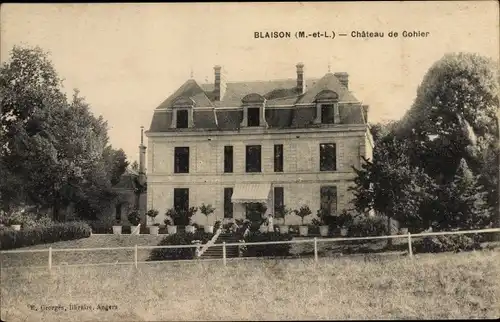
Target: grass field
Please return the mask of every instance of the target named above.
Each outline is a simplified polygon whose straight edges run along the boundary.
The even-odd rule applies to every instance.
[[[130,262],[134,260],[134,251],[125,249],[115,250],[58,252],[54,250],[66,248],[76,249],[87,248],[118,247],[132,247],[137,244],[139,246],[154,246],[158,244],[164,236],[142,235],[109,235],[93,235],[88,238],[24,247],[21,249],[48,250],[49,246],[53,248],[52,259],[53,266],[68,264],[86,264],[117,263]],[[383,239],[375,242],[370,242],[359,244],[353,244],[349,242],[318,242],[318,254],[320,257],[335,256],[341,253],[347,254],[352,253],[379,252],[384,250],[385,242]],[[27,266],[32,267],[48,265],[48,252],[39,252],[35,253],[10,253],[2,254],[0,261],[0,267],[12,267]],[[314,253],[314,248],[312,243],[303,243],[301,244],[293,244],[291,250],[291,255],[297,257],[312,257]],[[138,261],[145,261],[149,256],[151,250],[147,249],[138,249]],[[405,249],[404,241],[395,240],[394,243],[402,243],[403,249]]]
[[[229,262],[225,269],[220,262],[144,264],[137,270],[130,266],[92,267],[62,267],[54,269],[51,274],[41,269],[3,269],[1,279],[1,319],[8,321],[66,321],[97,320],[101,321],[190,320],[254,320],[305,319],[393,319],[492,318],[500,316],[500,286],[500,251],[484,251],[457,254],[417,255],[414,259],[379,257],[368,260],[364,257],[352,258],[321,258],[317,265],[311,259],[295,260],[237,260]],[[93,310],[70,311],[69,304],[92,306]],[[40,311],[42,305],[62,306],[59,311]]]

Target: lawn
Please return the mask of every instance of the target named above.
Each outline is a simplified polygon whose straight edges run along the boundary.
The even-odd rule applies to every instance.
[[[220,262],[141,264],[137,270],[130,266],[119,265],[110,267],[58,267],[51,273],[38,269],[3,269],[1,279],[1,305],[2,319],[8,321],[30,321],[105,320],[109,321],[134,320],[256,320],[301,319],[393,319],[494,318],[500,316],[500,269],[500,251],[494,250],[454,254],[431,254],[395,258],[379,257],[368,260],[367,257],[321,258],[317,264],[310,259],[268,260],[232,260],[224,268]],[[93,310],[71,311],[69,304],[88,305]],[[59,311],[40,311],[42,306],[60,306]]]

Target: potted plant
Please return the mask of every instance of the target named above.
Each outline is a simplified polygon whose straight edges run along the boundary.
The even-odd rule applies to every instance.
[[[10,227],[12,227],[12,229],[16,231],[20,231],[21,229],[22,219],[20,215],[21,214],[16,213],[15,212],[13,216],[9,218],[8,222]]]
[[[149,228],[150,234],[153,235],[158,235],[159,231],[159,223],[155,223],[155,219],[158,215],[159,214],[158,210],[154,209],[150,209],[146,214],[149,218],[151,218],[152,225]]]
[[[122,234],[122,226],[120,224],[120,220],[117,219],[115,222],[115,225],[112,226],[113,232],[113,234],[118,234],[118,235]]]
[[[329,213],[324,209],[319,209],[316,214],[317,217],[318,215],[318,219],[313,219],[315,225],[319,227],[319,233],[322,237],[326,237],[328,236],[329,228],[330,228],[327,222],[327,218],[329,217]]]
[[[167,210],[165,214],[166,218],[164,219],[164,223],[166,227],[167,225],[167,232],[169,235],[178,233],[177,232],[177,227],[175,224],[175,217],[176,219],[178,215],[176,210],[173,208],[171,208]]]
[[[297,216],[301,217],[301,225],[299,228],[299,234],[302,236],[307,236],[308,232],[308,226],[304,225],[304,218],[308,216],[312,213],[310,209],[307,205],[304,205],[300,207],[300,209],[294,211],[294,212]]]
[[[354,220],[353,216],[350,214],[345,210],[344,209],[338,217],[338,228],[340,228],[340,235],[343,237],[347,236],[349,227],[353,225]]]
[[[279,225],[279,228],[280,234],[285,234],[289,233],[289,227],[290,226],[286,225],[286,216],[293,212],[292,211],[292,210],[284,205],[279,207],[278,206],[277,212],[282,216],[283,220],[283,225]]]
[[[193,233],[196,231],[196,227],[192,225],[192,217],[198,210],[198,208],[196,207],[190,207],[187,211],[183,212],[186,215],[182,217],[186,219],[184,220],[187,220],[188,225],[185,226],[185,229],[187,233]]]
[[[206,205],[203,203],[200,208],[200,212],[205,215],[207,220],[206,223],[207,223],[204,227],[205,234],[206,233],[213,233],[214,229],[214,226],[209,225],[208,222],[208,218],[210,214],[214,213],[215,209],[211,204]]]
[[[128,217],[128,220],[131,225],[131,234],[137,235],[139,234],[139,230],[140,216],[139,211],[136,209],[135,209],[129,213],[127,219]]]

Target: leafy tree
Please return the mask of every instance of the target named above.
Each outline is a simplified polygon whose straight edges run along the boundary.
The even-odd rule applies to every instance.
[[[498,67],[492,59],[469,53],[446,54],[432,66],[426,74],[417,92],[417,96],[412,107],[401,122],[400,133],[410,141],[413,147],[412,162],[426,169],[427,173],[437,180],[440,184],[452,181],[461,159],[466,159],[473,174],[482,174],[481,180],[489,194],[490,206],[498,203],[497,179],[498,175],[498,135],[497,114],[499,107],[498,97],[500,89]]]
[[[62,91],[61,82],[46,53],[38,48],[14,47],[9,61],[0,68],[0,92],[2,96],[2,114],[0,120],[2,134],[0,140],[2,156],[0,170],[6,179],[0,183],[1,199],[3,206],[7,208],[16,203],[25,202],[52,208],[54,219],[60,220],[60,209],[72,204],[79,213],[94,219],[114,197],[111,188],[111,177],[118,175],[124,162],[122,157],[118,162],[106,162],[105,151],[108,143],[107,124],[101,117],[97,118],[93,116],[88,105],[76,89],[71,101],[67,100],[66,96]],[[12,198],[16,189],[19,193],[19,198]],[[110,165],[116,163],[120,166]]]
[[[437,197],[431,209],[433,221],[432,226],[434,230],[447,230],[460,228],[477,229],[483,228],[491,224],[491,218],[485,199],[485,193],[481,191],[477,178],[470,170],[465,160],[462,159],[452,182],[448,184],[440,186],[436,192]]]
[[[409,145],[389,134],[379,141],[375,147],[373,160],[365,160],[360,169],[353,168],[356,173],[355,186],[351,188],[354,194],[354,207],[357,212],[364,213],[372,209],[387,216],[389,221],[392,218],[407,226],[417,229],[423,229],[428,227],[429,221],[424,210],[426,204],[431,196],[432,181],[421,168],[411,166],[407,151]]]

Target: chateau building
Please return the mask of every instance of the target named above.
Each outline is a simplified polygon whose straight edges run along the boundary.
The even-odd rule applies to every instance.
[[[282,205],[296,210],[302,205],[308,205],[314,214],[305,218],[305,222],[311,222],[319,208],[329,208],[334,214],[349,208],[353,195],[348,189],[355,175],[352,167],[360,167],[362,157],[372,158],[373,141],[367,126],[368,107],[357,100],[349,90],[349,78],[347,73],[327,73],[322,78],[305,78],[303,63],[296,66],[296,76],[289,79],[277,80],[232,82],[225,79],[220,66],[214,66],[214,84],[200,84],[191,78],[155,109],[150,127],[146,134],[148,138],[148,181],[147,208],[160,210],[156,222],[163,222],[166,210],[174,207],[184,209],[206,203],[215,207],[215,213],[208,218],[211,225],[217,220],[228,221],[245,218],[248,202],[264,202],[267,207],[267,212],[275,215],[278,224]],[[294,215],[286,216],[286,224],[300,224],[301,219]],[[200,212],[192,218],[196,223],[204,225],[207,219]]]

